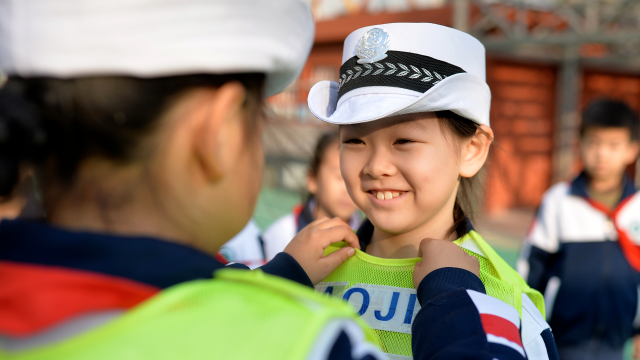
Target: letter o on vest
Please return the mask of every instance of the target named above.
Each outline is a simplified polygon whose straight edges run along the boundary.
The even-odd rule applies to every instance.
[[[369,302],[370,298],[369,294],[365,289],[352,287],[354,288],[349,289],[344,293],[343,298],[344,300],[348,301],[352,294],[357,293],[358,293],[362,294],[363,298],[362,304],[360,309],[359,309],[358,313],[361,317],[366,312],[369,306]]]

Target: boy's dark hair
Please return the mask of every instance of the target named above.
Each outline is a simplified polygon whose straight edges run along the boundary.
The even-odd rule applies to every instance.
[[[236,74],[200,74],[143,79],[125,76],[102,76],[67,79],[49,78],[10,78],[0,92],[0,197],[12,193],[18,179],[18,168],[24,162],[35,165],[43,186],[47,187],[53,183],[63,187],[71,184],[79,165],[84,159],[94,156],[125,164],[139,157],[140,147],[147,135],[157,128],[164,111],[181,95],[193,88],[217,88],[228,82],[237,81],[245,87],[247,94],[244,106],[247,111],[248,130],[254,128],[253,124],[261,107],[265,75],[258,73]]]
[[[317,176],[319,168],[323,160],[327,149],[333,144],[339,141],[339,131],[330,131],[332,132],[327,132],[321,135],[316,145],[310,165],[309,170],[310,175]]]
[[[583,111],[581,128],[580,129],[580,136],[583,137],[587,129],[596,128],[624,128],[628,129],[632,140],[638,140],[640,129],[640,122],[637,115],[625,102],[609,99],[599,99],[589,103]]]

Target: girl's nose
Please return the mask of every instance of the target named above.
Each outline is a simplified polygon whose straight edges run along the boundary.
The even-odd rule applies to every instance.
[[[397,169],[394,164],[390,158],[390,154],[386,151],[380,149],[378,150],[374,150],[368,160],[363,170],[364,174],[372,177],[373,178],[378,178],[392,176],[397,173]]]

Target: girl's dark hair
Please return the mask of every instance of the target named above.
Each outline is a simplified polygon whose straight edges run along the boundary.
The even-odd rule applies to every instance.
[[[127,163],[139,157],[142,140],[158,126],[162,115],[180,95],[193,88],[217,88],[228,82],[239,81],[247,91],[245,106],[249,111],[247,117],[248,122],[255,121],[261,104],[265,75],[256,73],[215,75],[207,74],[153,78],[146,79],[122,76],[87,77],[68,79],[46,78],[10,78],[0,92],[0,197],[11,193],[18,179],[18,167],[25,162],[38,166],[45,186],[48,179],[68,185],[73,178],[81,161],[90,157],[101,157],[117,162]],[[251,123],[247,128],[254,128]]]
[[[309,173],[315,177],[318,173],[319,168],[324,158],[327,149],[333,144],[339,141],[339,131],[330,131],[332,132],[327,132],[321,135],[316,145],[310,165],[309,169]]]
[[[456,233],[457,237],[461,237],[468,232],[467,225],[467,219],[473,219],[477,210],[480,194],[482,190],[478,174],[470,178],[461,177],[453,211],[454,223],[449,233]],[[450,111],[437,111],[436,115],[443,133],[461,139],[467,139],[473,137],[479,131],[488,137],[490,136],[480,128],[480,125],[472,121]]]

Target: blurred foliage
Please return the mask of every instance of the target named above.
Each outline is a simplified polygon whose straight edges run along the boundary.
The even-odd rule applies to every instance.
[[[269,225],[279,218],[291,212],[294,206],[302,202],[301,193],[280,188],[268,188],[266,187],[261,190],[253,217],[260,229],[264,231]]]

